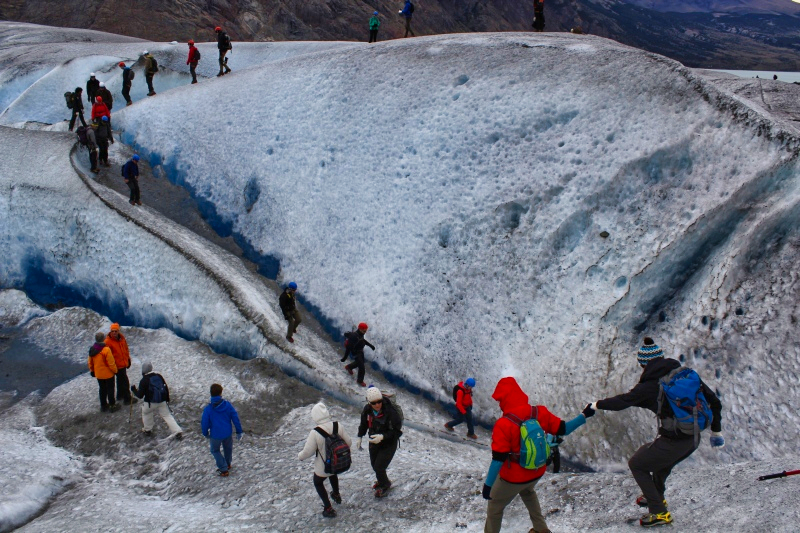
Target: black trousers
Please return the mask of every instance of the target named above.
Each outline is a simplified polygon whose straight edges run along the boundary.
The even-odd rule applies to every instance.
[[[127,368],[119,368],[116,377],[116,385],[117,389],[116,394],[116,400],[124,400],[129,402],[131,398],[130,384],[127,375]]]
[[[688,457],[695,451],[694,438],[682,439],[670,439],[660,435],[656,440],[639,448],[631,458],[628,463],[630,469],[643,494],[647,500],[650,513],[664,513],[667,509],[663,502],[666,480],[674,466]]]
[[[97,149],[90,149],[89,153],[91,168],[91,170],[96,170],[98,167],[98,153]]]
[[[111,405],[115,405],[114,392],[114,377],[106,379],[98,379],[100,403],[102,409],[107,409]]]
[[[337,475],[333,475],[327,478],[314,474],[313,479],[314,486],[323,503],[324,509],[332,506],[325,488],[324,483],[325,479],[329,479],[334,494],[339,494],[339,484]]]
[[[388,444],[381,443],[380,445],[369,444],[369,451],[371,465],[376,475],[379,488],[388,488],[391,484],[386,471],[393,458],[399,442],[395,441]]]
[[[376,29],[374,29],[369,30],[369,43],[376,42],[377,42],[377,38],[378,30]]]
[[[155,93],[153,86],[153,80],[154,74],[147,74],[145,75],[146,79],[146,82],[148,87],[149,93]]]
[[[83,110],[73,109],[72,114],[69,125],[69,131],[73,131],[74,126],[76,121],[76,118],[80,118],[80,120],[83,126],[86,126],[87,124],[85,121],[83,114]]]
[[[534,13],[533,28],[538,32],[543,32],[545,27],[545,19],[544,12],[543,11]]]
[[[108,139],[104,139],[98,138],[97,143],[99,150],[99,161],[104,163],[108,163],[108,151],[109,143]]]
[[[129,187],[131,192],[129,201],[131,204],[140,202],[140,191],[138,182],[138,178],[132,178],[127,181],[128,188]]]
[[[197,82],[196,73],[197,62],[191,62],[190,65],[190,71],[192,78],[192,82]]]
[[[123,85],[122,91],[121,91],[123,96],[126,101],[127,104],[131,104],[132,102],[130,97],[130,93],[131,85],[129,84],[127,85]]]
[[[358,368],[357,378],[357,382],[362,383],[364,382],[365,372],[365,363],[364,354],[363,352],[353,353],[355,360],[351,363],[345,367],[350,370]]]
[[[411,27],[411,19],[412,18],[408,17],[405,20],[405,33],[404,37],[408,37],[409,33],[413,36],[415,36],[415,34]]]

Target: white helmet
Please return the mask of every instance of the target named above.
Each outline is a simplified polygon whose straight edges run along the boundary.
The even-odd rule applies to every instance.
[[[147,55],[148,53],[148,51],[146,50],[144,51],[143,51],[142,55]]]
[[[90,75],[90,77],[95,77],[95,73],[93,72],[91,72]]]
[[[104,82],[100,82],[99,85],[99,87],[104,88],[105,86]]]

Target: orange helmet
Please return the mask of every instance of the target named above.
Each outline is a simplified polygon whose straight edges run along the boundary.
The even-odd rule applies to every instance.
[[[125,63],[123,62],[121,62],[117,65],[120,67],[125,67]]]
[[[103,101],[101,96],[97,96],[96,99],[97,102],[102,103]]]
[[[188,45],[194,46],[193,45],[196,43],[192,40],[190,40],[188,41]]]
[[[218,32],[222,31],[222,30],[220,26],[216,26],[215,28],[215,32]]]

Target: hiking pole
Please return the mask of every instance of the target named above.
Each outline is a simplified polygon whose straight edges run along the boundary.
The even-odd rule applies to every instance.
[[[129,403],[130,407],[129,414],[129,425],[130,425],[132,418],[133,401],[130,401]]]
[[[760,481],[779,478],[800,474],[800,470],[794,470],[792,471],[784,471],[780,473],[761,476],[757,479]]]

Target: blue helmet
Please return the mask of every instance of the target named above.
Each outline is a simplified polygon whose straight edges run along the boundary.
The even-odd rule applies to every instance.
[[[377,11],[376,11],[372,14],[376,16],[380,13]]]
[[[475,385],[476,383],[474,378],[470,377],[465,380],[465,385],[471,388],[475,387]]]
[[[103,115],[101,118],[102,121],[104,122],[108,122],[109,119],[108,118],[106,115]]]
[[[297,285],[295,282],[291,282],[288,284],[288,288],[292,290],[297,290]]]
[[[132,160],[134,161],[138,161],[140,160],[140,156],[138,154],[134,154],[136,155],[133,155]]]

